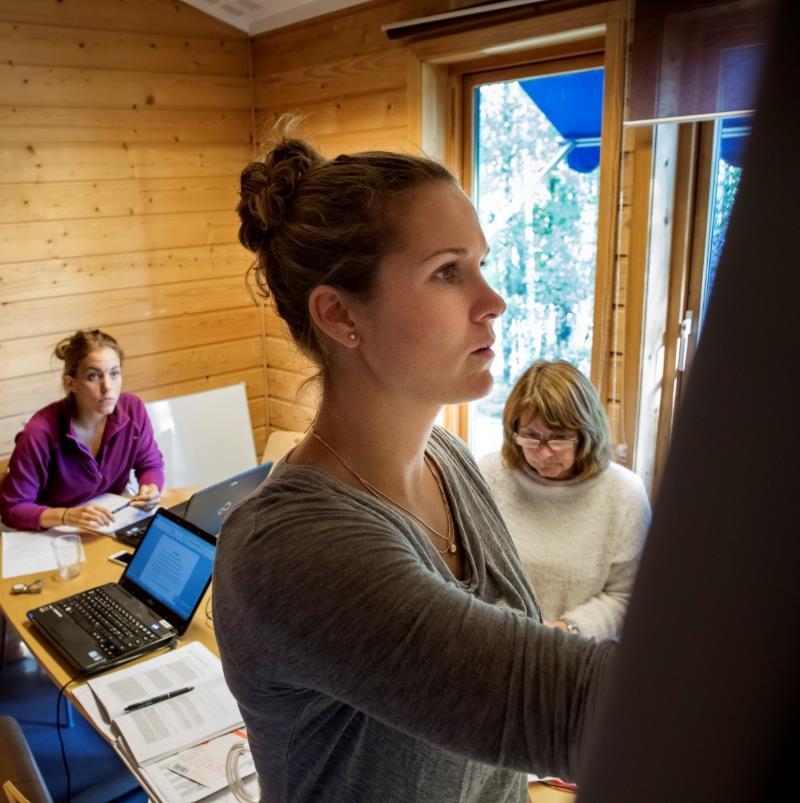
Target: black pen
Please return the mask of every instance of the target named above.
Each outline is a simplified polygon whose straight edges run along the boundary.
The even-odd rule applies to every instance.
[[[183,694],[192,691],[194,687],[185,687],[156,697],[129,705],[124,710],[126,713],[131,712],[151,705],[159,702],[164,701]]]
[[[117,513],[131,505],[131,504],[133,500],[128,500],[126,503],[116,508],[111,511],[112,515]]]

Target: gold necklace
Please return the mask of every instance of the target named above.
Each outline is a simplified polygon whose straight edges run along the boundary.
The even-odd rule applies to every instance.
[[[442,483],[433,468],[427,454],[424,455],[425,464],[436,482],[446,513],[448,527],[447,535],[443,535],[420,517],[398,502],[387,495],[364,478],[312,427],[311,434],[373,495],[399,508],[436,536],[447,542],[447,546],[442,550],[436,549],[441,554],[457,552],[457,546],[455,542],[453,522],[448,502]]]

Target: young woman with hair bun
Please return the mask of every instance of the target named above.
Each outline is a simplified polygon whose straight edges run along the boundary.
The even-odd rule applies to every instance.
[[[526,771],[575,779],[580,752],[615,644],[587,640],[544,626],[536,596],[489,490],[465,444],[433,423],[442,405],[478,398],[491,390],[493,323],[506,307],[481,273],[488,246],[471,204],[446,168],[424,157],[373,151],[327,159],[285,129],[265,158],[243,169],[239,206],[241,242],[256,254],[255,276],[302,349],[318,364],[322,391],[319,412],[305,439],[274,468],[268,481],[226,519],[218,544],[214,580],[214,623],[226,678],[241,708],[265,801],[468,801],[494,803],[527,801]]]
[[[132,468],[139,483],[138,493],[131,502],[134,506],[148,508],[157,505],[164,482],[164,459],[155,441],[151,425],[142,401],[134,395],[121,393],[123,353],[116,340],[105,332],[95,329],[79,331],[56,344],[54,355],[64,362],[62,381],[67,396],[36,412],[18,435],[0,491],[0,516],[6,525],[23,530],[40,530],[64,524],[81,528],[97,528],[113,523],[113,513],[104,507],[86,502],[105,492],[121,493],[125,489]]]

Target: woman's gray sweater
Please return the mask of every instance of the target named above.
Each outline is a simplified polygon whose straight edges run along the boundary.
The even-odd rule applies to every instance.
[[[219,538],[213,584],[214,623],[226,679],[242,710],[265,801],[405,801],[520,803],[527,799],[525,771],[574,778],[579,747],[587,729],[615,644],[590,641],[543,626],[533,590],[485,482],[465,445],[444,430],[435,427],[427,449],[443,477],[466,564],[465,581],[456,581],[422,529],[400,510],[312,468],[279,464],[264,485],[230,514]]]

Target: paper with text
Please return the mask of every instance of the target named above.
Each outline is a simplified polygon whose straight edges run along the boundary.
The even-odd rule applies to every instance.
[[[200,642],[191,642],[176,649],[107,674],[88,680],[88,685],[96,697],[107,723],[123,714],[126,706],[144,701],[165,693],[189,686],[194,687],[223,676],[219,658]]]

